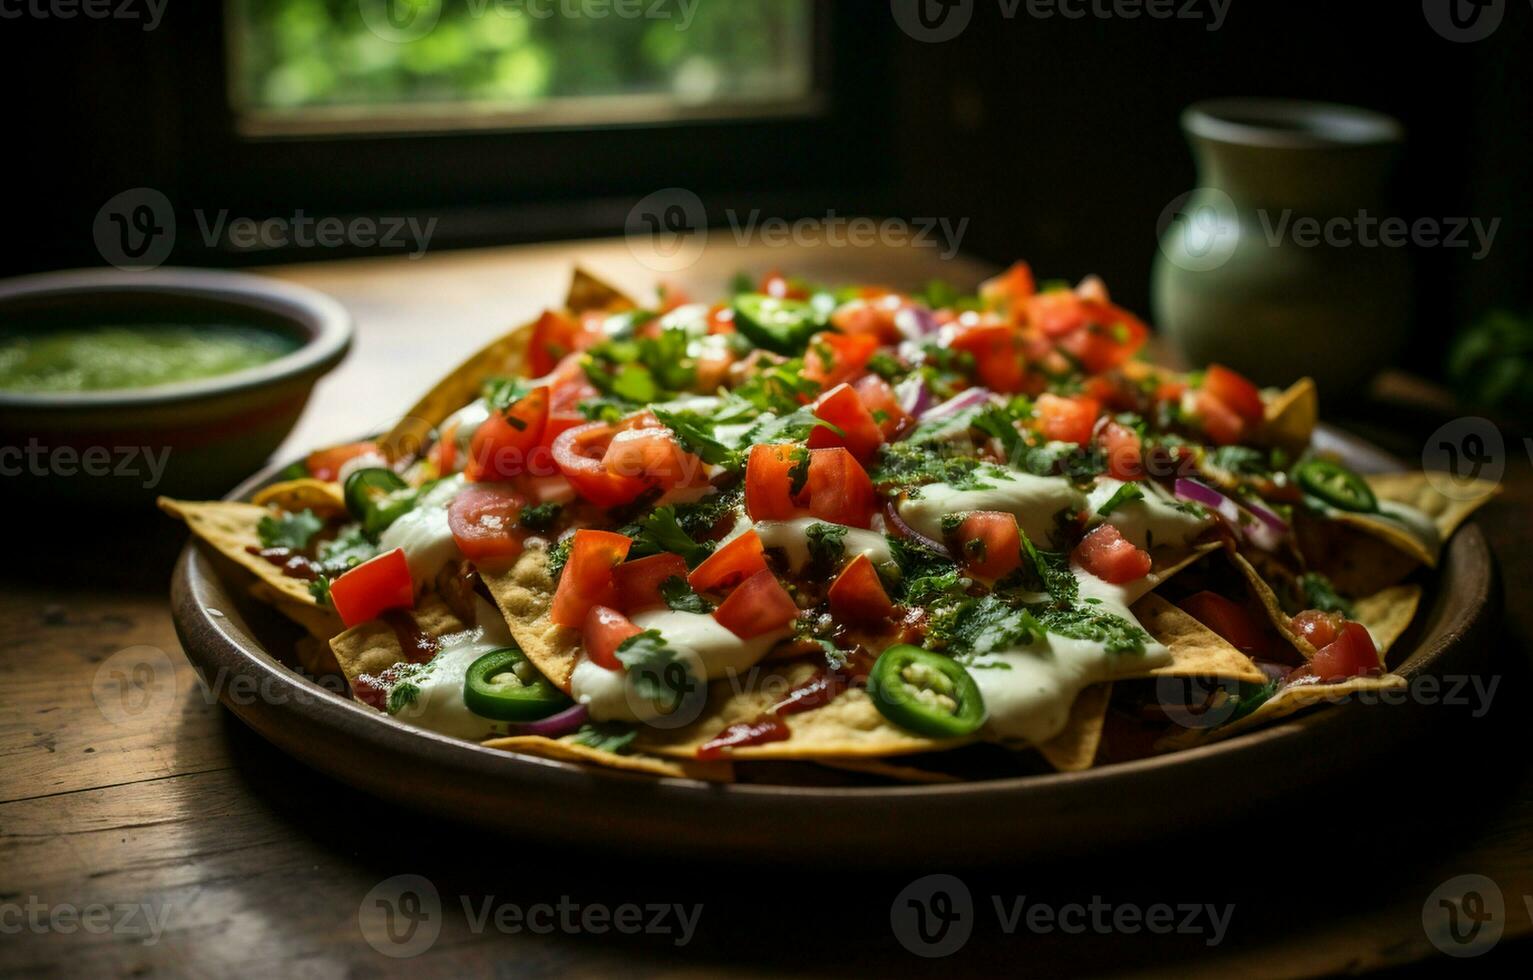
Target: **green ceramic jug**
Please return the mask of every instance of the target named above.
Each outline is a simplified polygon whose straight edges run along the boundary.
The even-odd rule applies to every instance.
[[[1404,129],[1392,118],[1369,110],[1332,104],[1281,100],[1225,99],[1194,103],[1181,117],[1199,169],[1199,188],[1169,204],[1163,213],[1152,285],[1152,303],[1156,320],[1191,366],[1216,361],[1237,369],[1262,385],[1284,385],[1305,374],[1314,378],[1325,396],[1338,401],[1360,393],[1368,380],[1400,350],[1407,333],[1411,308],[1409,254],[1398,236],[1381,234],[1383,219],[1398,217],[1387,210],[1386,180]]]

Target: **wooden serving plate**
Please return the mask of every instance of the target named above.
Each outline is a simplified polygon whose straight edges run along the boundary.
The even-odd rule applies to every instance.
[[[422,810],[524,837],[698,858],[878,865],[968,865],[1049,857],[1164,835],[1207,821],[1213,808],[1229,818],[1363,764],[1420,731],[1429,721],[1420,704],[1343,704],[1318,709],[1263,729],[1191,750],[1080,772],[1022,776],[956,784],[915,786],[718,784],[626,774],[518,755],[412,728],[324,687],[282,663],[284,638],[294,635],[279,615],[247,598],[235,567],[194,541],[183,550],[172,579],[173,618],[187,656],[230,710],[268,741],[298,760],[353,786]],[[1499,615],[1500,595],[1494,561],[1479,526],[1469,523],[1449,540],[1411,629],[1396,647],[1394,671],[1406,677],[1471,671],[1485,662]],[[1364,472],[1399,469],[1399,462],[1368,445],[1323,428],[1315,440]],[[230,494],[240,500],[274,480],[282,466],[272,466]]]

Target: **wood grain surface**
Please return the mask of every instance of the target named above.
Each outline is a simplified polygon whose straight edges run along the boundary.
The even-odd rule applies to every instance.
[[[635,856],[496,836],[381,803],[293,763],[221,710],[181,654],[168,617],[165,586],[184,532],[158,515],[14,517],[0,603],[0,971],[16,976],[686,976],[808,974],[1011,974],[1292,975],[1417,964],[1438,954],[1423,924],[1441,921],[1438,887],[1461,874],[1486,875],[1500,887],[1502,940],[1478,964],[1521,958],[1533,929],[1533,762],[1529,761],[1527,638],[1533,635],[1533,476],[1520,441],[1508,438],[1506,493],[1480,517],[1508,582],[1507,621],[1489,707],[1444,705],[1406,752],[1345,783],[1299,787],[1283,806],[1231,826],[1125,850],[1108,840],[1086,860],[960,872],[973,906],[971,938],[948,958],[927,959],[906,951],[890,919],[904,888],[933,872],[915,839],[907,872],[850,874],[838,868],[734,867],[692,861],[686,835],[664,851]],[[322,383],[284,453],[378,428],[466,351],[560,299],[575,258],[638,292],[655,279],[618,240],[307,265],[268,271],[336,295],[358,318],[358,344],[349,361]],[[818,279],[873,279],[909,286],[937,276],[970,283],[986,271],[974,262],[941,262],[932,250],[739,250],[720,242],[674,280],[709,296],[739,267],[758,272],[775,265]],[[396,937],[412,920],[401,890],[426,898],[416,936],[437,938],[412,959],[386,957],[373,922],[383,900],[400,915]],[[1174,907],[1197,930],[1163,934],[1111,924],[1160,905]],[[1028,910],[1041,905],[1069,921],[1078,903],[1084,932],[1029,928]],[[607,919],[632,915],[655,928],[620,934]],[[1233,803],[1209,785],[1205,804],[1214,815]],[[1405,435],[1392,450],[1417,454],[1425,433]],[[622,840],[623,814],[611,813],[610,839]],[[808,813],[792,833],[816,832]],[[1210,924],[1229,911],[1217,943]]]

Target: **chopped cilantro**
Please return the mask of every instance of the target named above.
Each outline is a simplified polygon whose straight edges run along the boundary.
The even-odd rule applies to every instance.
[[[564,566],[568,560],[573,544],[573,535],[569,535],[555,543],[548,553],[548,571],[551,579],[557,581]]]
[[[407,681],[394,684],[389,693],[386,706],[387,713],[391,715],[397,714],[403,709],[416,703],[420,694],[420,688],[415,684]]]
[[[1337,593],[1329,579],[1323,574],[1316,572],[1308,572],[1298,577],[1296,587],[1302,597],[1304,609],[1315,609],[1327,612],[1339,612],[1349,618],[1355,617],[1355,609],[1350,602]]]
[[[682,449],[697,456],[707,463],[737,470],[744,466],[744,455],[715,439],[713,432],[713,422],[697,413],[667,411],[656,408],[652,410],[658,420],[673,431]]]
[[[563,508],[561,504],[549,501],[523,508],[520,513],[519,522],[522,527],[528,530],[536,532],[547,532],[555,525]]]
[[[803,490],[808,480],[811,458],[811,454],[807,446],[795,446],[790,452],[790,459],[792,463],[788,472],[790,496],[798,496]]]
[[[733,517],[733,511],[740,506],[743,499],[743,489],[737,488],[707,496],[695,502],[676,505],[675,510],[678,522],[684,532],[693,539],[711,536],[725,516]]]
[[[612,754],[626,754],[637,735],[637,728],[617,723],[586,723],[569,738],[571,742]]]
[[[308,583],[308,590],[319,606],[328,608],[331,604],[330,589],[330,579],[324,575],[319,575]]]
[[[667,645],[658,630],[647,630],[628,638],[619,645],[615,655],[627,670],[634,692],[642,698],[655,702],[665,702],[668,707],[674,708],[698,686],[686,662],[678,659],[676,651]]]
[[[926,643],[951,655],[983,654],[1030,645],[1042,638],[1044,629],[1027,606],[1009,602],[994,593],[977,598],[966,598],[954,603],[944,603],[934,609],[928,625]]]
[[[1128,620],[1093,607],[1064,608],[1056,606],[1036,606],[1031,607],[1038,622],[1049,632],[1069,638],[1099,643],[1111,654],[1143,653],[1150,636]]]
[[[257,532],[263,548],[286,548],[300,552],[306,549],[310,541],[325,525],[309,508],[295,513],[287,513],[276,516],[263,516],[258,523]]]
[[[1121,485],[1096,511],[1099,516],[1106,517],[1119,508],[1127,504],[1145,499],[1143,490],[1137,483],[1129,482]]]
[[[483,396],[488,402],[492,412],[503,413],[527,395],[532,389],[528,384],[526,379],[514,378],[492,378],[485,382],[482,389]]]
[[[844,539],[849,529],[844,526],[826,523],[816,523],[808,526],[804,532],[812,564],[821,568],[833,569],[837,567],[845,553]]]
[[[686,579],[679,576],[672,576],[662,581],[659,587],[660,593],[666,604],[672,610],[702,614],[710,613],[713,608],[712,604],[692,590]]]
[[[695,566],[711,553],[712,546],[698,543],[692,539],[679,523],[676,507],[668,505],[658,508],[619,531],[634,541],[629,557],[640,557],[667,552],[678,554],[686,560],[690,566]]]

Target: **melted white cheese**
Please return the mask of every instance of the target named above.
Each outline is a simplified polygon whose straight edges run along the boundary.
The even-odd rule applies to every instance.
[[[438,428],[439,432],[445,433],[451,431],[458,451],[455,455],[455,470],[460,470],[466,465],[473,437],[481,425],[489,418],[491,412],[488,400],[481,398],[469,404],[450,415]]]
[[[987,710],[986,733],[996,740],[1045,743],[1065,729],[1072,705],[1085,686],[1113,678],[1119,658],[1130,657],[1147,668],[1170,663],[1170,650],[1153,640],[1146,643],[1144,653],[1111,654],[1094,641],[1074,639],[1050,633],[1042,641],[1020,648],[996,651],[975,656],[965,663],[979,688]],[[1099,599],[1096,608],[1138,625],[1128,607],[1135,597],[1134,582],[1127,588],[1112,585],[1074,567],[1082,600]]]
[[[933,483],[920,488],[919,495],[905,499],[899,506],[901,518],[919,533],[939,542],[944,538],[942,519],[949,515],[975,511],[1009,512],[1016,517],[1020,528],[1040,547],[1046,546],[1054,529],[1056,514],[1063,510],[1074,512],[1085,507],[1087,497],[1062,477],[1039,476],[999,467],[985,467],[975,472],[976,481],[987,489],[958,489],[947,483]]]
[[[1405,504],[1381,499],[1378,503],[1380,514],[1396,522],[1420,542],[1432,555],[1440,552],[1442,542],[1440,533],[1434,521],[1426,514],[1418,509]]]
[[[763,521],[753,525],[765,548],[770,549],[776,548],[784,551],[793,570],[797,571],[807,564],[810,558],[807,531],[813,524],[828,524],[832,527],[843,527],[845,532],[841,540],[844,551],[843,564],[865,553],[876,566],[892,566],[894,562],[887,540],[883,534],[868,530],[832,524],[810,517],[783,521]]]
[[[437,653],[422,672],[408,679],[419,691],[414,702],[403,707],[394,717],[411,725],[459,738],[476,739],[509,731],[507,723],[481,717],[470,711],[464,701],[463,691],[468,668],[479,658],[495,650],[515,645],[501,614],[483,599],[476,597],[477,626],[466,631],[439,638]]]
[[[1087,497],[1087,505],[1092,516],[1091,523],[1110,523],[1119,530],[1123,537],[1144,550],[1167,545],[1183,546],[1202,534],[1215,521],[1211,513],[1201,516],[1178,509],[1175,501],[1166,497],[1160,488],[1150,483],[1138,483],[1143,495],[1142,499],[1118,505],[1105,519],[1097,515],[1098,511],[1125,483],[1108,477],[1099,477],[1096,485]]]

